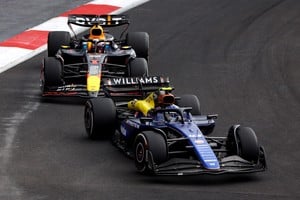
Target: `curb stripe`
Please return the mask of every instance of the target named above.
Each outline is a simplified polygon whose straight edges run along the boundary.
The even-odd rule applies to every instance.
[[[0,46],[11,47],[17,47],[32,50],[34,50],[47,43],[47,39],[49,31],[29,30],[28,30],[13,37],[9,39],[2,42],[0,42]]]
[[[93,4],[85,4],[84,6],[78,7],[74,9],[61,14],[60,16],[62,16],[66,17],[70,14],[95,14],[97,15],[110,13],[116,10],[120,9],[120,7],[113,6],[109,5]]]
[[[135,7],[150,1],[151,0],[95,0],[92,1],[65,12],[56,17],[51,18],[43,23],[36,26],[27,30],[8,39],[0,42],[0,73],[1,73],[13,67],[22,62],[23,62],[44,51],[47,49],[47,39],[49,31],[67,31],[71,32],[67,24],[67,16],[70,14],[93,14],[97,15],[104,14],[120,14],[129,10]],[[84,27],[73,27],[76,34],[82,33],[88,29]]]

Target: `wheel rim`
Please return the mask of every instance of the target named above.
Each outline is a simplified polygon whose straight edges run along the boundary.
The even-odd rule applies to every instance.
[[[142,143],[138,143],[136,147],[136,161],[139,163],[143,163],[145,155],[145,149],[143,144]]]

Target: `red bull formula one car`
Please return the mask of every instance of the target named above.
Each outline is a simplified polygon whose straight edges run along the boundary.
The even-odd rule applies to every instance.
[[[140,77],[148,75],[148,67],[149,35],[145,32],[128,32],[124,38],[122,38],[129,25],[129,21],[126,15],[70,15],[68,18],[68,24],[74,36],[72,38],[70,33],[65,31],[58,31],[50,32],[48,36],[48,56],[44,60],[41,72],[41,87],[43,96],[70,96],[95,97],[101,94],[101,79],[111,77]],[[108,28],[116,27],[119,26],[126,26],[122,32],[120,38],[116,39],[112,34],[108,33]],[[89,28],[89,33],[79,38],[75,33],[73,26],[85,27]]]
[[[165,87],[148,90],[144,86],[140,91],[144,91],[144,98],[134,99],[133,97],[131,101],[115,103],[112,98],[94,98],[87,101],[84,114],[86,133],[91,138],[102,138],[111,137],[114,144],[128,155],[134,159],[137,170],[144,174],[167,175],[221,174],[232,173],[250,173],[264,171],[266,167],[265,149],[259,145],[255,132],[251,128],[238,125],[231,126],[226,136],[222,137],[207,136],[214,131],[216,115],[202,115],[200,109],[200,103],[198,99],[195,95],[184,95],[176,98],[171,94],[172,88]]]

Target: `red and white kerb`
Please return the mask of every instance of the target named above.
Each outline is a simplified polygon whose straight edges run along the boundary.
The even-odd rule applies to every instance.
[[[94,14],[98,15],[105,14],[119,14],[131,9],[150,0],[95,0],[77,7],[71,10],[65,12],[60,15],[49,20],[41,24],[27,30],[8,39],[4,41],[0,42],[0,73],[42,52],[46,50],[47,38],[49,31],[70,31],[67,25],[67,16],[70,14]],[[73,30],[77,33],[81,33],[87,29],[81,27],[77,27]]]

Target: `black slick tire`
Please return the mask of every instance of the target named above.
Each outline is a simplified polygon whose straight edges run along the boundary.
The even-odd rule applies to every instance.
[[[138,171],[139,172],[143,174],[148,175],[153,173],[153,169],[151,169],[150,159],[152,160],[153,159],[154,164],[158,165],[168,160],[168,150],[166,140],[163,135],[153,131],[144,131],[136,136],[134,143],[134,154],[135,164]],[[152,159],[149,156],[148,151],[151,155]]]
[[[98,97],[97,98],[93,98],[88,100],[85,105],[84,114],[84,121],[86,132],[89,138],[92,139],[103,139],[108,138],[112,136],[115,130],[116,124],[116,108],[114,103],[112,99],[108,98]]]
[[[143,58],[134,58],[136,59],[132,59],[129,63],[129,76],[134,77],[143,77],[148,76],[148,65],[147,61]]]
[[[186,94],[188,95],[183,95],[179,97],[181,98],[177,101],[177,105],[180,107],[192,107],[191,114],[194,115],[201,115],[201,111],[200,102],[197,96],[196,95]]]
[[[53,31],[48,33],[48,43],[47,41],[48,55],[50,57],[54,57],[62,45],[68,46],[70,45],[71,37],[69,32],[65,31]]]
[[[248,127],[238,127],[237,129],[236,136],[237,140],[238,152],[239,156],[251,162],[257,162],[259,157],[259,147],[256,134],[255,133],[252,128]]]
[[[126,37],[127,45],[131,46],[135,51],[137,56],[137,57],[141,57],[146,59],[148,62],[149,58],[149,34],[145,32],[129,32]]]
[[[54,57],[45,57],[44,60],[44,67],[43,72],[44,78],[43,76],[43,81],[42,86],[43,84],[43,90],[45,90],[49,87],[55,87],[60,86],[63,84],[62,75],[63,66],[61,62],[57,59]]]

